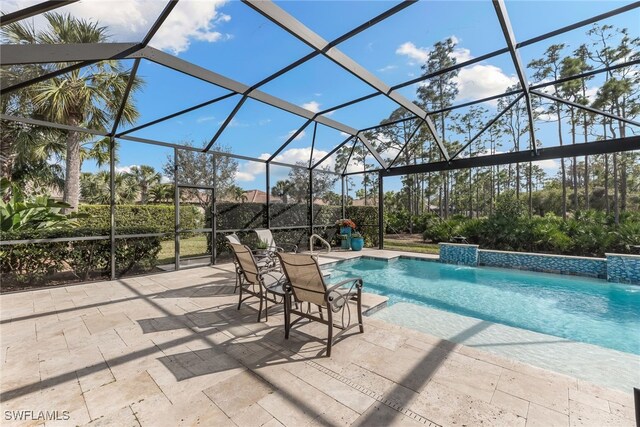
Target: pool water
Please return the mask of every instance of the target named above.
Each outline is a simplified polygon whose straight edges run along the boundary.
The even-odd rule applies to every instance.
[[[349,277],[363,277],[365,291],[388,296],[390,305],[400,302],[408,302],[475,318],[640,355],[640,286],[617,284],[595,279],[504,269],[458,266],[406,258],[395,259],[390,261],[368,258],[360,258],[330,265],[324,268],[332,271],[330,282],[334,283]]]

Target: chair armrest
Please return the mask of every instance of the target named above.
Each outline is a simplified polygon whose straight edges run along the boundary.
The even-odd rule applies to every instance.
[[[258,273],[258,275],[262,275],[267,274],[274,272],[278,272],[282,273],[282,272],[279,266],[275,266],[273,267],[272,267],[264,269],[260,269]]]
[[[298,246],[294,244],[291,244],[285,243],[279,246],[276,246],[276,252],[284,252],[285,250],[284,246],[285,246],[292,252],[297,253],[298,251]]]

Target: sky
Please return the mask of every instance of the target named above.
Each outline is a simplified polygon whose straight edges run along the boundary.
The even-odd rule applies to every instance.
[[[248,85],[253,84],[309,53],[311,49],[239,1],[181,0],[149,45]],[[458,44],[453,56],[461,62],[504,47],[504,40],[491,1],[421,1],[339,45],[340,50],[390,86],[419,76],[432,44],[450,37]],[[263,91],[315,112],[373,92],[371,88],[326,58],[319,56],[263,86]],[[140,114],[138,125],[226,94],[226,90],[147,61],[142,61],[137,74],[145,81],[144,90],[133,95]],[[256,101],[248,100],[213,148],[227,147],[235,154],[267,159],[305,120]],[[505,2],[518,42],[621,6],[627,2],[607,1],[512,1]],[[327,40],[332,40],[393,6],[397,1],[276,1],[277,5]],[[113,41],[140,41],[166,3],[158,0],[83,0],[57,10],[107,25]],[[131,135],[174,143],[190,143],[200,147],[210,140],[239,99],[237,95],[220,102],[136,132]],[[500,93],[518,81],[510,56],[506,54],[460,70],[458,78],[460,91],[455,102],[459,103]],[[377,124],[397,108],[397,104],[382,96],[331,113],[330,118],[358,129]],[[133,165],[148,164],[160,170],[173,150],[121,140],[117,168],[125,171]],[[525,65],[554,43],[568,43],[566,54],[588,40],[582,28],[520,50]],[[287,163],[309,162],[313,126],[309,126],[275,159]],[[265,187],[264,164],[240,161],[236,182],[246,189]],[[322,125],[317,125],[314,155],[316,161],[345,139],[346,135]],[[629,28],[632,37],[640,34],[640,10],[636,10],[605,20],[608,24]],[[541,124],[538,136],[544,146],[558,145],[553,124]],[[1,11],[8,12],[39,2],[35,0],[4,0]],[[409,100],[416,99],[416,84],[399,91]],[[551,174],[557,170],[558,161],[546,161],[540,165]],[[286,177],[287,168],[277,168],[272,181]],[[600,80],[590,81],[590,93],[594,95]],[[490,112],[497,113],[494,102],[483,104]],[[94,171],[97,166],[86,161],[83,170]],[[34,25],[42,26],[42,18],[33,18]],[[348,170],[356,170],[362,166],[352,164]],[[121,131],[133,125],[123,124]]]

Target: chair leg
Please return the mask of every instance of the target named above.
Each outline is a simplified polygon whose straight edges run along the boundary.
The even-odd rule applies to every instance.
[[[322,320],[324,320],[324,318],[322,308],[320,305],[318,305],[319,315]]]
[[[263,298],[261,294],[260,295],[260,302],[258,315],[257,322],[260,322],[261,318],[262,311],[263,305]]]
[[[362,314],[362,303],[361,305],[362,297],[361,292],[359,289],[358,294],[357,306],[359,327],[360,333],[364,333]]]
[[[331,356],[332,341],[333,331],[333,324],[332,313],[330,309],[327,310],[328,320],[328,329],[327,350],[327,357]]]
[[[239,289],[239,301],[237,309],[240,310],[242,301],[242,298],[243,288],[240,284]]]
[[[284,300],[285,306],[285,339],[289,338],[290,325],[291,307],[291,300],[290,295],[286,294],[284,298],[285,298],[285,302]]]
[[[265,297],[265,321],[268,321],[268,303],[269,299],[268,298],[268,294],[266,294]]]

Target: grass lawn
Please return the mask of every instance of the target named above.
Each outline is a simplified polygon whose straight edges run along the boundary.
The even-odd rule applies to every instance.
[[[180,238],[180,258],[184,259],[188,257],[201,256],[207,256],[207,240],[206,235],[202,234],[187,238]],[[174,263],[175,259],[175,246],[173,240],[161,241],[161,250],[158,255],[158,265]]]
[[[417,242],[415,241],[406,241],[402,240],[390,239],[386,238],[384,241],[384,245],[385,249],[396,250],[401,250],[410,252],[414,252],[430,254],[439,254],[439,249],[437,244]]]

